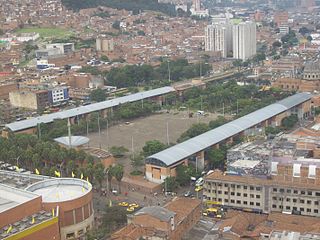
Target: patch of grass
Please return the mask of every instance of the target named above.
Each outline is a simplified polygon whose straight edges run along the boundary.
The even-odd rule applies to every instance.
[[[134,176],[144,175],[143,174],[143,172],[138,170],[135,170],[130,173],[130,174]]]
[[[73,33],[72,32],[65,29],[57,28],[38,28],[34,27],[36,28],[25,28],[17,30],[16,33],[29,33],[34,32],[39,33],[41,38],[65,38],[65,37],[73,35]]]

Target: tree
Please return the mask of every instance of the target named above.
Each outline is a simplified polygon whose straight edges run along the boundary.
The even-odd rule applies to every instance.
[[[273,41],[272,47],[274,48],[278,48],[282,46],[282,45],[280,41],[275,41],[274,43]]]
[[[281,123],[282,127],[286,130],[292,129],[298,121],[298,116],[295,114],[293,114],[289,116],[282,119]]]
[[[122,165],[118,164],[114,165],[116,166],[111,167],[110,171],[109,169],[111,175],[116,178],[117,182],[118,180],[119,193],[121,193],[121,188],[120,184],[124,174],[124,169]]]
[[[209,122],[209,128],[212,129],[216,128],[220,126],[221,126],[227,122],[227,120],[222,116],[218,116],[218,118]]]
[[[215,169],[216,168],[220,168],[224,165],[224,161],[226,157],[226,152],[225,150],[220,148],[215,148],[217,149],[210,149],[208,152],[208,158],[210,162],[211,168]]]
[[[312,36],[309,35],[307,38],[307,39],[310,43],[313,39]]]
[[[299,33],[304,36],[310,33],[310,30],[306,27],[302,27],[299,29]]]
[[[110,61],[108,57],[109,56],[103,55],[102,55],[100,59],[102,60],[100,61],[109,62]]]
[[[137,170],[138,172],[138,168],[144,165],[144,158],[142,154],[136,154],[132,156],[131,155],[130,161],[131,159],[131,164],[136,172]]]
[[[190,172],[188,167],[184,165],[179,165],[176,169],[176,179],[177,183],[181,186],[185,186],[189,184],[190,182],[191,177]]]
[[[90,93],[90,99],[93,101],[97,102],[101,102],[106,100],[106,95],[104,91],[102,89],[98,88],[94,90]]]
[[[143,146],[143,154],[146,158],[147,157],[154,154],[159,152],[167,148],[167,146],[161,142],[157,140],[146,141],[144,148]]]
[[[112,27],[115,29],[120,30],[120,21],[116,20],[117,21],[113,22]]]
[[[109,206],[108,208],[107,206],[103,215],[102,224],[106,229],[108,233],[113,231],[123,226],[127,223],[127,220],[126,209],[122,207],[118,206]]]
[[[122,146],[112,146],[109,151],[110,151],[111,154],[116,157],[123,157],[125,154],[126,153],[130,151],[126,148]]]
[[[105,176],[104,172],[105,168],[104,170],[104,165],[101,163],[99,163],[95,165],[94,168],[94,176],[95,180],[99,183],[101,189],[102,185],[102,182]]]
[[[166,178],[165,179],[163,184],[162,184],[164,189],[165,189],[166,192],[173,192],[177,189],[178,185],[176,181],[176,178],[174,177],[168,177]]]
[[[198,124],[193,124],[188,130],[181,135],[177,141],[180,142],[186,141],[188,139],[192,138],[201,134],[208,131],[209,129],[208,125],[204,123],[196,123]]]

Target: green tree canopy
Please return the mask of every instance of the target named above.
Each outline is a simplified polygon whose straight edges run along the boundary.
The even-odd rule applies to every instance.
[[[167,146],[161,142],[157,140],[146,141],[144,148],[143,146],[143,155],[146,157],[152,155],[161,151],[167,148]]]
[[[193,124],[190,128],[179,137],[178,142],[182,142],[187,140],[188,139],[192,138],[201,134],[208,131],[209,129],[208,125],[204,123],[196,123],[198,124]]]
[[[98,88],[94,90],[90,93],[90,99],[93,101],[98,102],[105,101],[106,99],[106,95],[104,91],[102,89]]]

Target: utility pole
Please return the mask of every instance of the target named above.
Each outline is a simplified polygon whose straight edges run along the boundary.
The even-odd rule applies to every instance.
[[[68,118],[68,122],[67,124],[68,130],[68,134],[69,146],[70,150],[72,146],[71,143],[71,127],[70,118]]]
[[[87,138],[89,134],[89,129],[88,120],[86,117],[86,128]],[[88,141],[88,148],[89,146],[89,142],[91,141]]]
[[[203,108],[203,98],[201,94],[200,99],[201,97],[201,104],[200,109],[202,112]]]
[[[38,128],[38,139],[41,140],[41,128],[40,123],[37,124]]]
[[[101,136],[100,121],[100,114],[98,111],[98,125],[99,139],[99,148],[101,151]]]
[[[171,76],[170,65],[170,61],[168,58],[167,62],[168,66],[168,80],[170,84],[171,81]]]
[[[109,122],[107,118],[107,124],[106,128],[107,126],[106,132],[107,130],[107,149],[109,152],[109,128],[108,130],[109,126]]]
[[[223,117],[225,115],[224,102],[223,103]]]
[[[131,138],[131,145],[132,155],[134,159],[134,149],[133,136]]]
[[[238,116],[239,109],[238,98],[237,101],[237,112],[236,112]]]
[[[168,147],[170,145],[169,141],[170,143],[169,138],[169,129],[168,120],[166,123],[166,129],[167,143]]]

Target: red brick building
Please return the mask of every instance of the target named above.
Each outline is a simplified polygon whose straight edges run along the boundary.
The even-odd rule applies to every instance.
[[[201,203],[199,200],[186,198],[177,198],[172,201],[163,207],[157,206],[145,207],[134,214],[128,217],[128,225],[112,235],[111,239],[116,240],[135,239],[139,239],[142,237],[148,239],[152,237],[165,240],[169,239],[172,240],[178,240],[196,224],[200,220],[201,214]]]

